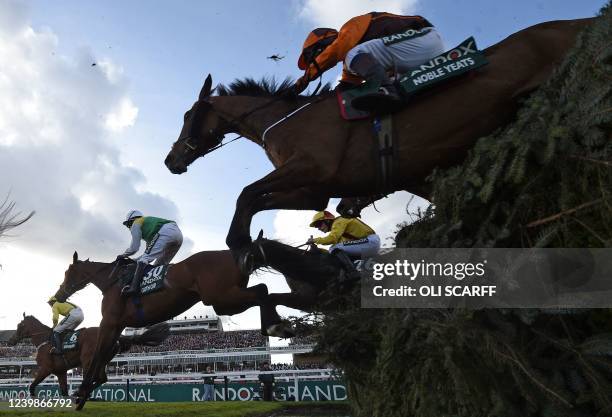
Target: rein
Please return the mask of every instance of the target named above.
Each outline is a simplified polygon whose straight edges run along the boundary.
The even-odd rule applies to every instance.
[[[286,98],[291,93],[292,89],[288,89],[265,103],[250,110],[230,120],[225,122],[225,126],[235,126],[251,115],[266,108],[275,103]],[[204,156],[232,142],[245,137],[244,135],[240,135],[230,141],[223,143],[224,134],[220,132],[224,129],[220,127],[210,130],[211,136],[215,137],[218,142],[216,145],[202,152],[200,156]],[[265,137],[269,130],[280,124],[294,115],[303,109],[322,100],[324,98],[321,95],[314,100],[303,105],[298,108],[266,128],[262,136],[262,146],[266,150]],[[196,151],[197,147],[189,142],[194,138],[193,130],[196,124],[192,123],[189,135],[182,139],[185,146],[192,151]],[[207,103],[208,106],[213,107],[207,100],[199,100],[198,103]],[[318,85],[313,96],[318,91],[321,85],[321,79]]]
[[[96,285],[93,281],[96,279],[96,276],[114,264],[114,268],[109,276],[109,278],[116,274],[115,273],[119,263],[113,262],[112,263],[102,266],[99,270],[94,273],[87,271],[83,271],[84,278],[73,285],[72,285],[67,289],[62,287],[56,292],[56,296],[59,296],[60,292],[63,296],[64,301],[71,296],[76,292],[81,290],[90,284],[94,283]],[[115,283],[116,279],[111,279],[104,288],[98,288],[103,292]],[[81,286],[84,282],[86,284],[81,287]],[[60,301],[60,298],[57,299]]]

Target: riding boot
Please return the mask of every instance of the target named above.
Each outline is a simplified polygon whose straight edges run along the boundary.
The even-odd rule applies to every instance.
[[[342,266],[345,271],[345,279],[340,281],[347,281],[351,282],[354,281],[358,281],[362,278],[360,274],[355,267],[352,260],[347,253],[342,250],[336,250],[331,253],[340,261]]]
[[[391,81],[384,67],[369,53],[360,53],[354,57],[350,64],[350,69],[365,79],[367,84],[379,89],[376,93],[370,94],[354,99],[352,103],[354,107],[360,110],[372,111],[377,110],[384,112],[391,111],[401,105],[401,99],[396,88]]]
[[[137,262],[136,269],[132,278],[130,286],[124,286],[121,292],[122,296],[129,297],[127,296],[137,295],[140,291],[141,282],[145,267],[148,264],[140,262]]]
[[[368,84],[379,87],[385,91],[379,91],[379,92],[398,99],[400,98],[395,87],[389,77],[384,67],[369,53],[360,53],[353,58],[350,67],[353,71],[365,79]]]
[[[56,332],[54,331],[52,336],[53,342],[53,349],[52,354],[57,355],[59,355],[63,354],[62,339],[62,337],[60,332]]]

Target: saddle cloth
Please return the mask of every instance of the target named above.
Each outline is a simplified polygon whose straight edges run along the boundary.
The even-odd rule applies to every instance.
[[[68,351],[75,350],[78,348],[78,340],[81,329],[79,329],[75,331],[70,331],[64,332],[62,336],[63,338],[63,342],[62,346],[64,351]]]
[[[162,290],[164,287],[164,278],[166,277],[168,269],[168,265],[161,265],[157,266],[151,265],[147,265],[141,282],[140,295],[147,295]],[[129,285],[134,274],[136,266],[137,264],[133,263],[124,267],[120,279],[121,285]]]
[[[416,94],[431,87],[452,79],[487,64],[487,60],[483,53],[477,49],[474,37],[470,37],[456,47],[433,58],[429,61],[396,77],[395,84],[399,91],[405,104]],[[353,88],[336,89],[336,94],[341,117],[346,120],[358,120],[372,117],[369,112],[357,109],[352,106],[353,99],[378,92],[378,86],[373,86],[365,83]]]

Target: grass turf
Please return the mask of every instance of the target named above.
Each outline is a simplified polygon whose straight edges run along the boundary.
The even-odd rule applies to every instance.
[[[117,417],[115,416],[128,417],[134,416],[161,417],[171,416],[182,417],[192,416],[205,417],[232,417],[263,416],[286,407],[287,403],[273,402],[209,402],[187,403],[140,403],[94,402],[90,401],[85,405],[84,409],[76,415],[74,408],[9,408],[9,403],[0,403],[0,416],[30,416],[34,415],[73,416]]]

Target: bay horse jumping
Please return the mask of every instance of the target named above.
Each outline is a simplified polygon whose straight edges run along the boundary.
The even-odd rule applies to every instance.
[[[16,331],[8,341],[8,344],[13,345],[25,338],[30,338],[32,343],[37,347],[36,360],[38,367],[35,372],[35,377],[29,387],[30,396],[34,398],[36,387],[47,377],[52,374],[58,378],[61,396],[68,396],[67,371],[80,366],[85,370],[89,368],[95,351],[99,328],[95,327],[83,328],[78,332],[77,346],[75,350],[66,351],[63,355],[52,354],[50,340],[52,329],[42,323],[33,316],[24,316],[24,319],[18,325]],[[112,353],[111,360],[116,354],[128,351],[132,345],[139,345],[156,346],[163,342],[169,333],[169,326],[164,323],[149,327],[142,335],[122,336],[111,349]],[[107,377],[103,367],[96,381],[97,386],[107,382]]]
[[[275,91],[267,81],[259,85],[251,80],[236,81],[228,87],[218,86],[216,96],[212,95],[212,77],[208,76],[196,102],[185,114],[181,132],[165,160],[166,167],[174,174],[184,173],[192,162],[221,146],[224,135],[234,133],[244,136],[262,147],[275,168],[270,174],[244,188],[237,200],[235,213],[226,239],[227,247],[238,252],[250,242],[250,226],[252,217],[262,210],[281,209],[324,210],[330,197],[353,197],[404,190],[425,198],[429,198],[429,187],[425,180],[436,167],[445,168],[461,162],[478,138],[488,135],[514,118],[521,101],[546,81],[574,44],[580,31],[592,22],[588,19],[545,22],[520,31],[483,51],[489,64],[464,77],[415,98],[407,107],[392,116],[396,139],[394,173],[386,190],[378,188],[378,159],[371,120],[346,122],[339,117],[335,94],[325,93],[315,97],[292,97],[286,93],[287,82]]]
[[[182,261],[171,266],[165,279],[163,290],[140,297],[139,307],[132,298],[125,298],[120,295],[121,287],[116,272],[117,261],[109,263],[85,261],[79,260],[77,252],[74,253],[72,263],[65,272],[64,280],[55,295],[58,300],[62,301],[92,282],[103,293],[102,306],[102,315],[95,352],[91,365],[86,371],[78,391],[79,403],[76,409],[82,409],[101,372],[112,357],[108,354],[123,330],[127,327],[140,327],[168,320],[180,314],[201,300],[206,305],[211,305],[218,315],[232,315],[240,313],[255,305],[260,307],[262,327],[262,333],[286,338],[291,335],[276,312],[274,301],[295,308],[307,307],[301,301],[300,294],[278,294],[279,298],[270,296],[264,283],[247,288],[248,277],[239,270],[229,250],[199,252]],[[296,287],[289,284],[299,291],[306,291],[305,285]]]

